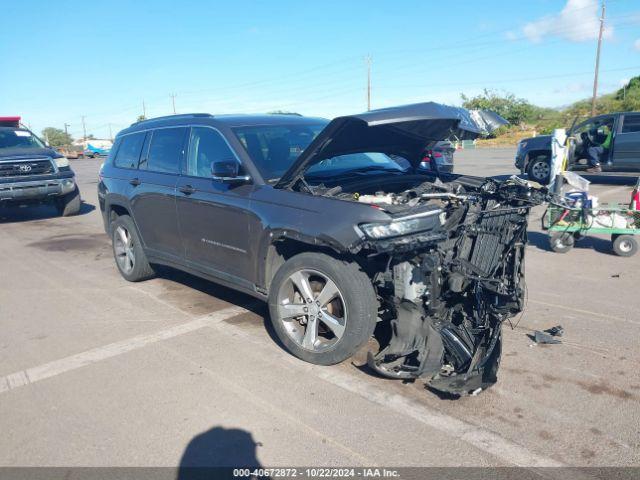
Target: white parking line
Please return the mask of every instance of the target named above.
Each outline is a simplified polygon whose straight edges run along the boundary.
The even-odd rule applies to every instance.
[[[525,467],[562,467],[566,464],[531,451],[525,447],[509,440],[492,431],[430,408],[404,396],[386,391],[381,386],[360,378],[353,374],[341,371],[336,367],[326,367],[306,364],[291,356],[273,355],[263,350],[260,355],[265,359],[271,356],[274,362],[282,362],[284,358],[296,367],[308,372],[323,380],[400,414],[410,417],[428,427],[435,429],[467,443],[480,450],[488,453],[510,465]],[[232,323],[214,325],[217,332],[241,337],[264,349],[265,345],[262,337]],[[565,478],[565,472],[559,469],[557,476],[553,471],[548,474],[539,474],[553,478]],[[589,478],[591,477],[579,475],[574,478]]]
[[[138,349],[157,342],[189,333],[244,313],[249,311],[241,307],[235,306],[220,310],[181,324],[149,334],[143,334],[124,340],[86,351],[67,357],[24,370],[0,377],[0,393],[11,390],[49,378],[113,357]]]

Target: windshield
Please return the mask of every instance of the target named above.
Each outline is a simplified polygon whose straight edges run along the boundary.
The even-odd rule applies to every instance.
[[[387,171],[395,171],[399,172],[407,170],[410,166],[409,162],[399,157],[392,158],[383,153],[375,152],[367,152],[342,155],[323,160],[309,168],[305,174],[305,178],[322,177],[336,176],[350,172]]]
[[[44,144],[28,130],[9,128],[0,128],[0,149],[21,148],[45,148]]]
[[[280,178],[291,166],[303,151],[324,128],[327,124],[315,125],[278,125],[238,127],[233,129],[235,133],[258,169],[266,181],[272,182]],[[308,178],[336,176],[349,172],[384,171],[403,171],[409,168],[409,162],[398,157],[392,158],[382,153],[369,152],[343,155],[323,160],[309,168],[304,175]]]
[[[265,180],[270,181],[277,180],[287,171],[302,152],[324,128],[327,124],[299,125],[271,125],[238,127],[233,129],[235,133]]]

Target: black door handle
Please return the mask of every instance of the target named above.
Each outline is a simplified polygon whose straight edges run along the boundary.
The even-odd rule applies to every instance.
[[[137,186],[141,184],[141,182],[138,178],[134,178],[129,181],[129,183],[133,186]]]
[[[189,185],[184,185],[180,187],[179,186],[179,191],[184,194],[186,195],[190,195],[196,192],[196,190],[193,186]]]

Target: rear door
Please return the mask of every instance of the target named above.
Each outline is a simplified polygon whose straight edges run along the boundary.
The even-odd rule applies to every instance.
[[[192,267],[231,282],[251,288],[253,269],[253,254],[250,250],[249,234],[250,196],[253,190],[253,184],[228,184],[212,180],[212,162],[233,160],[240,162],[220,132],[212,127],[202,126],[191,127],[189,146],[183,169],[183,175],[177,184],[177,206],[180,230],[184,245],[187,264]]]
[[[176,186],[185,149],[188,127],[168,127],[156,129],[148,133],[140,160],[138,181],[132,201],[135,219],[144,243],[150,254],[174,261],[183,261],[184,254],[177,221],[176,200]]]
[[[613,150],[613,165],[616,170],[640,170],[640,113],[626,114],[621,118],[622,124],[614,137]]]

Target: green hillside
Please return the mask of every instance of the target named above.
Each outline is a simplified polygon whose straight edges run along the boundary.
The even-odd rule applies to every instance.
[[[533,132],[537,134],[551,133],[555,128],[569,128],[577,116],[579,120],[591,117],[591,98],[583,99],[565,107],[556,109],[537,106],[522,98],[517,98],[511,93],[502,93],[485,89],[482,94],[474,97],[468,97],[462,94],[463,106],[467,108],[476,108],[493,110],[508,120],[511,125],[499,129],[494,135],[495,140],[504,139],[508,144],[528,136]],[[640,76],[636,76],[629,81],[626,86],[614,92],[602,95],[596,100],[596,114],[602,114],[623,111],[640,111]],[[490,144],[502,143],[494,141]]]

